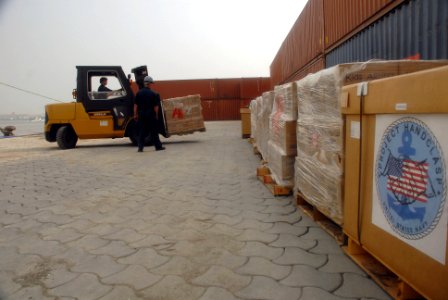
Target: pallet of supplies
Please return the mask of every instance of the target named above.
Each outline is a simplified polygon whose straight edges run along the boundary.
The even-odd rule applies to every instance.
[[[205,131],[204,119],[202,113],[202,109],[200,95],[190,95],[188,96],[165,99],[162,102],[165,115],[165,118],[168,136],[175,135],[181,135],[190,134],[197,131]]]

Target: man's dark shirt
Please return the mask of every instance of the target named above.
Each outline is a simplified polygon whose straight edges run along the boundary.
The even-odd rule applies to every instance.
[[[113,91],[105,86],[106,85],[101,84],[98,88],[98,92],[108,92]]]
[[[155,119],[155,116],[154,107],[159,106],[160,106],[160,95],[157,93],[146,87],[143,87],[137,94],[135,98],[134,102],[137,106],[137,109],[139,117]]]

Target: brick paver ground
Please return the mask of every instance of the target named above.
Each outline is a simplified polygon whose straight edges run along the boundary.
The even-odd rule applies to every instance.
[[[139,154],[125,139],[79,141],[76,149],[62,151],[40,137],[25,137],[0,140],[0,299],[256,299],[390,299],[387,295],[350,260],[342,252],[335,241],[296,208],[292,197],[273,197],[254,175],[260,159],[253,154],[251,145],[240,138],[240,122],[215,122],[206,124],[207,132],[164,140],[167,151],[157,152],[151,147]]]

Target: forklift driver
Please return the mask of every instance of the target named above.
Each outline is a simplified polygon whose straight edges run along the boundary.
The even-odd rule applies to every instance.
[[[98,92],[111,92],[112,90],[106,87],[108,80],[106,77],[101,77],[100,80],[100,86],[98,88]]]

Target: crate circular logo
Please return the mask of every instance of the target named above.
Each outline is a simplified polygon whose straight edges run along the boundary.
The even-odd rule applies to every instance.
[[[404,117],[389,125],[383,134],[379,147],[375,164],[376,187],[383,214],[394,231],[401,236],[407,239],[414,240],[420,239],[430,234],[437,225],[442,215],[446,196],[445,162],[442,150],[436,138],[427,125],[418,119],[410,117]]]

